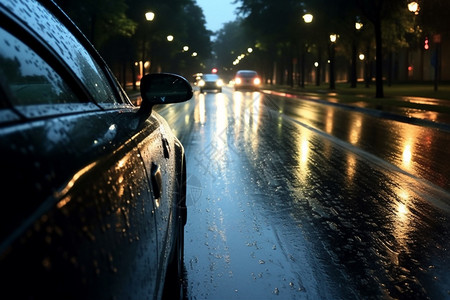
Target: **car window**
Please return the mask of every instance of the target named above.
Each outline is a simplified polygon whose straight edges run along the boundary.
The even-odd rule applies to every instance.
[[[219,76],[214,74],[205,74],[203,78],[204,80],[209,81],[215,80],[219,79]]]
[[[5,2],[5,5],[18,16],[31,28],[44,29],[39,31],[39,35],[56,52],[71,69],[87,88],[89,92],[97,103],[117,103],[116,95],[110,85],[109,81],[101,68],[89,53],[67,28],[54,16],[46,9],[33,0],[23,1],[10,0]]]
[[[253,71],[239,71],[238,73],[237,71],[237,76],[246,77],[253,77],[257,76],[257,73]]]
[[[10,99],[11,104],[17,106],[22,106],[42,104],[75,103],[80,102],[79,100],[58,74],[36,53],[26,45],[1,27],[0,30],[0,76],[3,88]]]

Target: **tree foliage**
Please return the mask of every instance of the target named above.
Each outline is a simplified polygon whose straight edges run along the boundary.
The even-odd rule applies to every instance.
[[[95,1],[87,0],[55,0],[84,33],[110,64],[119,63],[134,65],[134,61],[145,60],[152,61],[152,71],[171,71],[181,73],[185,73],[201,68],[201,60],[207,59],[211,54],[212,45],[210,40],[211,32],[206,29],[206,24],[203,12],[194,0],[99,0]],[[193,57],[187,53],[183,53],[183,45],[198,53],[198,57]],[[151,11],[156,15],[153,21],[146,20],[145,13]],[[175,36],[173,42],[168,42],[166,38],[169,35]]]
[[[373,46],[374,53],[371,57],[376,60],[377,97],[383,97],[383,62],[390,53],[398,51],[402,48],[417,46],[417,41],[421,39],[424,31],[428,33],[447,33],[449,29],[448,23],[450,7],[450,0],[416,0],[421,8],[420,13],[416,16],[408,10],[408,0],[305,0],[301,1],[279,0],[236,0],[240,5],[239,10],[243,19],[241,24],[250,30],[255,39],[262,44],[263,49],[273,53],[271,59],[278,62],[277,65],[282,66],[289,74],[289,66],[292,56],[297,57],[302,45],[312,46],[318,57],[322,55],[328,56],[326,50],[330,42],[328,37],[332,33],[338,34],[339,38],[336,46],[340,55],[346,56],[349,61],[354,61],[355,47],[364,47],[370,52]],[[308,30],[301,20],[301,16],[307,12],[313,14],[314,18],[313,23],[308,26],[313,33],[308,35]],[[355,21],[361,22],[365,25],[362,30],[355,30]]]

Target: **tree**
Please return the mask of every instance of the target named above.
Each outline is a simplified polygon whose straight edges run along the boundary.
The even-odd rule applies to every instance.
[[[242,19],[238,19],[224,24],[223,28],[217,32],[216,39],[214,43],[213,50],[216,57],[215,63],[220,67],[220,71],[223,75],[231,77],[235,70],[233,70],[233,63],[237,58],[237,57],[243,53],[247,53],[247,49],[250,47],[254,47],[255,42],[242,24]]]
[[[273,61],[266,61],[266,65],[271,65],[273,70],[265,72],[269,76],[277,71],[278,75],[271,80],[276,80],[279,84],[287,83],[292,85],[294,56],[296,56],[297,39],[297,35],[301,34],[299,26],[303,10],[303,6],[302,2],[294,0],[240,0],[241,6],[237,9],[243,17],[242,25],[250,32],[261,53],[265,58]]]
[[[376,98],[384,98],[383,81],[383,30],[384,26],[389,27],[394,31],[399,33],[401,36],[397,36],[392,40],[402,40],[402,36],[406,34],[406,30],[395,30],[395,29],[404,27],[405,23],[400,21],[404,19],[405,15],[409,13],[406,8],[406,4],[404,0],[356,0],[358,7],[362,13],[373,25],[375,35],[376,53]]]
[[[117,35],[129,37],[133,35],[137,24],[127,17],[126,13],[127,9],[127,6],[124,0],[100,0],[96,1],[84,0],[55,0],[77,25],[90,41],[97,49],[101,49],[108,39]]]

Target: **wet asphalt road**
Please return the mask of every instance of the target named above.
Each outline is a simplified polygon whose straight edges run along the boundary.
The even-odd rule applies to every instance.
[[[223,93],[196,94],[190,102],[157,109],[166,119],[185,147],[188,167],[188,222],[185,229],[185,279],[186,299],[425,299],[450,299],[450,193],[448,147],[450,143],[450,132],[379,118],[366,114],[319,103],[250,92],[234,92],[226,87]]]

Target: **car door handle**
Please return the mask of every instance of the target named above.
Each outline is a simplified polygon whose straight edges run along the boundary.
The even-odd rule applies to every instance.
[[[162,194],[162,176],[160,168],[157,164],[153,163],[152,162],[151,173],[151,180],[153,191],[155,198],[156,199],[160,199],[160,198]]]

